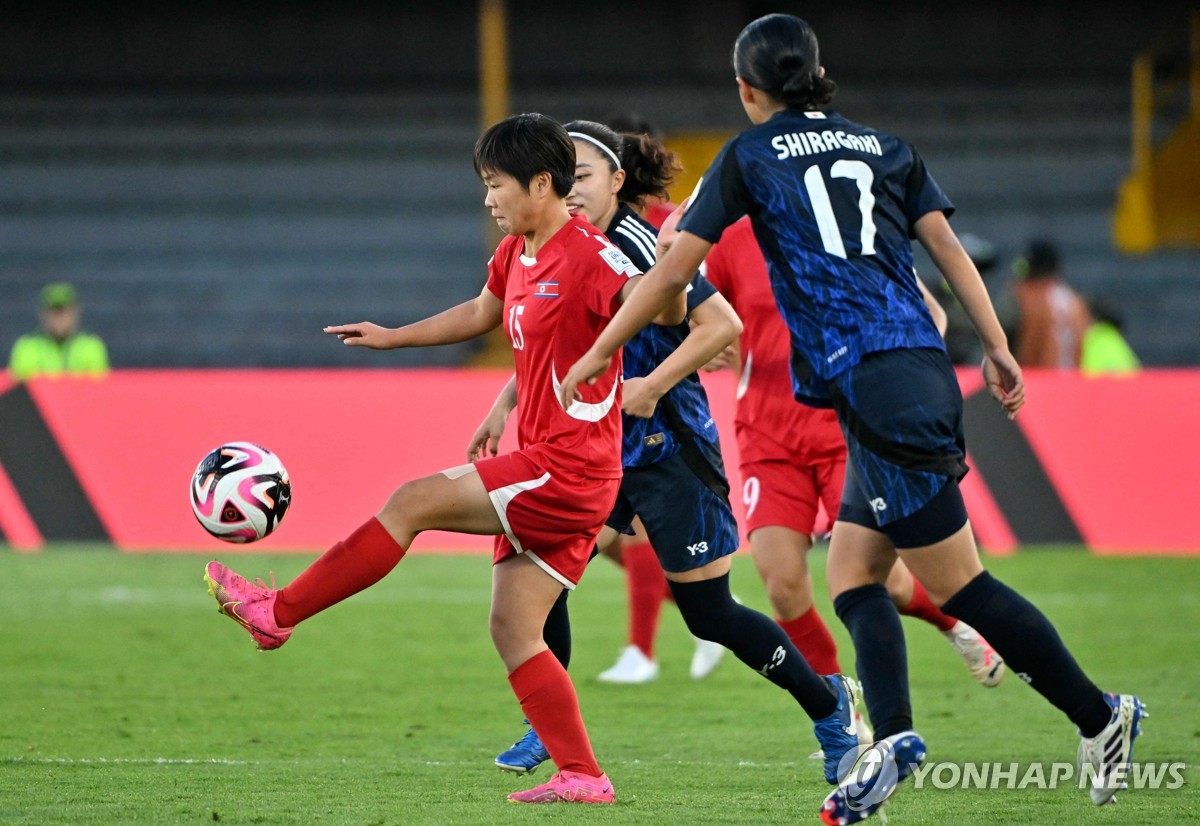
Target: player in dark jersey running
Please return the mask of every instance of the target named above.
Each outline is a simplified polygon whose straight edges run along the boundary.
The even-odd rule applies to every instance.
[[[726,646],[745,664],[794,696],[813,721],[815,733],[824,753],[826,778],[833,783],[840,758],[857,745],[856,686],[843,675],[817,676],[777,623],[734,600],[729,589],[730,556],[740,546],[715,426],[697,370],[736,338],[742,327],[728,304],[695,269],[686,290],[691,325],[648,325],[624,347],[623,457],[624,473],[617,502],[598,541],[610,543],[629,527],[635,514],[641,518],[684,620],[693,635]],[[658,176],[624,173],[645,170],[655,144],[648,138],[627,142],[609,128],[593,122],[576,121],[566,125],[576,145],[578,184],[568,199],[639,264],[648,268],[654,263],[657,231],[631,209],[628,202],[646,193],[646,183]],[[470,451],[494,449],[512,400],[501,398],[474,438]],[[505,762],[522,756],[504,754],[496,761],[503,769],[530,770],[529,761]],[[529,753],[540,730],[535,722],[531,731],[513,748]],[[565,622],[565,612],[551,615],[553,621]],[[559,639],[564,635],[548,630],[546,639]]]
[[[518,451],[444,471],[400,486],[377,515],[312,563],[292,583],[279,590],[251,583],[216,561],[206,566],[205,577],[221,611],[244,627],[264,651],[286,644],[297,624],[379,581],[396,566],[421,531],[437,529],[496,536],[490,632],[525,714],[537,726],[558,769],[548,783],[508,795],[511,801],[526,803],[612,803],[614,789],[595,758],[569,676],[541,638],[547,614],[564,588],[574,588],[585,568],[596,537],[615,500],[621,479],[620,361],[591,392],[565,408],[557,403],[557,373],[591,345],[641,272],[583,218],[569,214],[565,201],[575,174],[575,147],[561,126],[543,115],[512,116],[488,129],[475,145],[475,167],[486,187],[485,205],[506,235],[488,265],[489,279],[479,295],[442,313],[394,330],[366,322],[325,328],[348,345],[381,349],[426,346],[470,340],[503,325],[514,351],[519,402]],[[684,314],[682,297],[663,320],[680,321]]]
[[[818,673],[840,673],[836,644],[815,606],[806,557],[816,528],[819,507],[823,505],[831,523],[836,516],[845,478],[846,448],[834,410],[798,404],[791,394],[789,334],[775,303],[766,266],[747,216],[731,225],[705,258],[705,276],[723,294],[743,320],[744,329],[732,357],[722,360],[739,372],[734,423],[738,446],[746,527],[752,554],[778,621]],[[941,632],[983,686],[995,687],[1005,675],[1004,662],[975,630],[935,607],[920,584],[899,559],[884,584],[901,614],[922,619]],[[946,313],[918,279],[923,298],[940,332],[944,331]],[[672,238],[679,215],[672,215],[664,225],[659,238]]]
[[[911,237],[920,240],[968,313],[984,345],[984,382],[1011,418],[1024,404],[1024,383],[979,275],[948,224],[952,206],[911,145],[822,109],[836,88],[819,65],[817,39],[805,21],[778,13],[751,22],[736,39],[733,61],[741,103],[753,126],[727,142],[706,173],[680,226],[679,236],[593,345],[562,381],[560,399],[567,400],[608,367],[613,354],[683,288],[725,228],[747,213],[768,265],[775,297],[791,335],[793,384],[797,399],[836,409],[849,452],[846,485],[831,539],[828,576],[838,615],[851,633],[869,714],[881,739],[826,799],[820,816],[828,823],[854,823],[874,813],[924,758],[925,743],[913,729],[904,640],[898,613],[883,584],[898,554],[943,610],[976,628],[1019,675],[1071,720],[1080,730],[1079,763],[1094,778],[1089,795],[1098,806],[1111,800],[1127,771],[1143,708],[1137,696],[1102,693],[1076,663],[1049,620],[1032,604],[983,570],[957,482],[966,471],[961,392],[946,352],[912,277]]]

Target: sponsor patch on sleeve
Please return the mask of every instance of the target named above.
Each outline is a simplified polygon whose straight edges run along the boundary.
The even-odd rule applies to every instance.
[[[599,251],[601,257],[616,273],[625,275],[630,277],[642,274],[641,272],[625,254],[615,247],[606,247]]]

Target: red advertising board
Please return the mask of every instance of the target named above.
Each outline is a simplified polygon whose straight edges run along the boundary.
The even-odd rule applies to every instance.
[[[191,516],[187,489],[194,467],[209,450],[226,441],[253,441],[274,450],[288,467],[293,483],[293,505],[280,529],[253,548],[269,551],[325,549],[374,514],[399,483],[464,463],[466,445],[509,374],[503,370],[119,370],[102,380],[39,380],[17,388],[0,380],[0,426],[10,438],[0,440],[0,533],[16,549],[34,549],[60,525],[55,515],[73,507],[89,508],[100,533],[125,550],[229,550],[206,534]],[[1027,373],[1029,402],[1014,425],[1002,419],[967,431],[972,473],[962,483],[977,537],[990,552],[1009,552],[1036,537],[1043,521],[1101,553],[1200,553],[1200,529],[1191,517],[1195,486],[1189,481],[1200,447],[1193,420],[1200,407],[1200,371],[1151,371],[1126,379],[1088,379],[1065,373]],[[720,432],[737,512],[741,512],[736,444],[732,436],[733,377],[726,373],[704,376]],[[485,551],[492,538],[432,532],[417,539],[413,551]],[[64,486],[48,486],[28,469],[53,465],[21,451],[53,451],[79,493],[72,500]],[[959,374],[969,407],[988,412],[976,370]],[[1044,518],[1035,512],[1054,499]],[[503,447],[514,447],[511,431]],[[8,403],[24,393],[22,405]]]

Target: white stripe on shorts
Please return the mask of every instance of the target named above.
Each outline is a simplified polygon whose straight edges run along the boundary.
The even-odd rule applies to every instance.
[[[551,474],[547,471],[540,478],[512,484],[489,492],[489,496],[506,534],[518,553],[527,555],[530,559],[552,577],[568,589],[574,589],[575,585],[532,552],[527,551],[513,532],[507,516],[507,506],[520,493],[538,488],[550,480]]]

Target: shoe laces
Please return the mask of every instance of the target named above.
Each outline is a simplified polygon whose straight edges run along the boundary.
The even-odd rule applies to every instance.
[[[537,735],[536,730],[531,727],[517,742],[514,746],[524,746],[532,748],[535,742],[540,746],[541,744],[540,737]]]
[[[273,570],[269,571],[270,583],[270,587],[265,583],[261,577],[256,577],[255,582],[260,588],[272,590],[278,590],[276,584]]]

